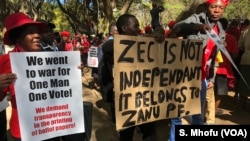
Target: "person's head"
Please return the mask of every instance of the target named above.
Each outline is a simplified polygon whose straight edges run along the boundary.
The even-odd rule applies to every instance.
[[[239,21],[237,19],[233,19],[230,23],[229,26],[232,27],[236,27],[236,29],[239,25]]]
[[[46,24],[39,22],[34,21],[29,17],[23,13],[19,12],[17,13],[11,14],[5,18],[4,24],[6,28],[6,32],[4,34],[4,38],[3,40],[5,44],[10,45],[18,45],[24,49],[24,51],[39,51],[40,49],[41,36],[39,35],[45,30],[46,26]]]
[[[249,26],[250,24],[250,20],[248,19],[246,19],[239,24],[239,25],[244,28]]]
[[[70,39],[70,32],[66,31],[62,31],[61,34],[61,36],[64,41],[64,42],[68,42]]]
[[[208,7],[207,3],[204,2],[204,3],[199,4],[196,8],[195,13],[198,14],[204,12],[208,11],[207,10],[207,5]]]
[[[118,33],[118,32],[117,28],[116,23],[111,23],[109,26],[109,36],[113,36],[113,35]]]
[[[243,23],[245,26],[249,26],[250,24],[250,20],[249,19],[245,19],[243,22]]]
[[[86,34],[82,34],[82,37],[81,38],[85,41],[87,41],[88,40],[88,36]]]
[[[223,15],[227,5],[229,4],[229,0],[207,0],[208,10],[207,12],[210,20],[213,21],[218,21]]]
[[[156,2],[152,2],[152,7],[154,8],[158,7],[157,6]]]
[[[82,46],[82,42],[81,37],[76,37],[74,42],[76,43],[74,43],[76,47],[78,47]]]
[[[139,35],[140,30],[139,25],[139,23],[137,19],[134,15],[126,14],[122,14],[124,15],[121,15],[118,19],[116,24],[118,31],[119,34],[128,35],[132,35],[136,36]]]
[[[46,28],[42,34],[41,33],[42,41],[42,42],[46,43],[50,45],[52,45],[55,40],[55,34],[54,30],[56,26],[54,26],[56,25],[50,22],[42,21],[43,22],[46,24]]]
[[[62,39],[60,33],[57,31],[55,31],[54,34],[54,38],[56,42],[56,43],[60,43]]]
[[[103,41],[103,33],[99,33],[94,37],[94,41],[93,41],[95,45],[100,45]]]
[[[226,18],[222,18],[219,20],[222,25],[222,26],[225,31],[228,27],[228,20]]]

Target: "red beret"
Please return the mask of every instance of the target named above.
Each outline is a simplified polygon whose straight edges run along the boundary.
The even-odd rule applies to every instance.
[[[226,6],[230,3],[230,0],[219,0],[219,1],[223,2]],[[207,0],[207,4],[211,4],[213,2],[218,1],[216,0]]]
[[[168,24],[168,27],[171,28],[176,24],[176,22],[172,20],[172,22],[171,20]]]
[[[152,31],[152,27],[150,26],[146,26],[144,29],[145,32],[149,32]]]
[[[69,37],[70,35],[71,34],[67,31],[62,31],[61,34],[62,37]]]

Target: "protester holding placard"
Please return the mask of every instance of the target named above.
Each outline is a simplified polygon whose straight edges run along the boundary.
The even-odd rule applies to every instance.
[[[103,38],[103,34],[101,33],[100,33],[96,35],[91,46],[90,46],[88,54],[88,68],[89,66],[92,70],[92,73],[93,81],[91,85],[91,88],[97,88],[99,87],[98,78],[98,65],[103,55],[102,50],[102,46],[104,42]]]
[[[201,114],[192,116],[192,123],[190,124],[197,124],[201,125],[204,124],[204,110],[206,95],[206,90],[211,88],[213,87],[214,79],[215,76],[213,72],[213,69],[209,69],[215,67],[214,65],[215,59],[217,52],[217,48],[214,42],[209,37],[207,33],[206,35],[206,31],[211,32],[209,31],[214,30],[216,34],[218,34],[223,43],[225,39],[225,31],[224,31],[222,26],[218,20],[222,17],[227,5],[229,4],[229,0],[208,0],[206,1],[207,5],[207,9],[206,12],[203,12],[199,14],[194,14],[189,17],[186,19],[177,23],[176,24],[173,28],[174,33],[178,35],[176,36],[182,36],[187,39],[196,39],[203,40],[204,44],[203,49],[204,47],[204,53],[202,61],[202,80],[201,78],[202,84],[200,93],[201,105]],[[170,136],[170,141],[174,141],[175,139],[175,125],[177,124],[181,124],[181,119],[179,118],[175,118],[177,119],[172,119],[171,125]]]
[[[103,44],[103,59],[106,70],[102,69],[103,72],[107,73],[102,75],[106,77],[103,77],[101,81],[103,85],[107,86],[107,99],[110,103],[114,104],[114,94],[113,87],[114,89],[113,74],[113,68],[112,70],[114,63],[114,40],[109,40]],[[139,127],[143,135],[143,140],[152,141],[157,141],[157,137],[155,124],[156,123],[152,122],[150,123],[146,123],[141,125],[135,126],[130,127],[123,130],[119,131],[120,137],[120,141],[132,141],[135,128]],[[136,36],[138,35],[140,30],[139,25],[139,23],[136,17],[132,15],[128,14],[124,14],[119,17],[116,24],[119,34]]]
[[[42,33],[45,29],[47,24],[39,22],[36,22],[31,19],[26,15],[24,13],[18,12],[20,13],[15,13],[8,16],[6,18],[4,22],[5,26],[6,26],[7,30],[4,35],[4,43],[8,45],[15,45],[15,49],[11,52],[33,52],[40,51],[40,46],[41,38],[40,33]],[[1,89],[1,93],[0,91],[1,96],[5,96],[8,91],[10,92],[11,96],[11,100],[12,110],[10,122],[10,131],[11,135],[14,139],[14,141],[21,141],[21,137],[19,123],[18,118],[16,101],[15,97],[14,84],[12,83],[11,85],[3,89]],[[9,54],[7,54],[0,57],[0,68],[1,66],[0,74],[7,73],[11,74],[11,69],[10,58]],[[13,73],[11,76],[12,80],[16,78],[16,77]],[[10,82],[11,78],[9,81]]]

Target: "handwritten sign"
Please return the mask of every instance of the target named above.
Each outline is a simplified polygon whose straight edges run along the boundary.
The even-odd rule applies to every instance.
[[[153,38],[132,36],[116,35],[114,41],[114,85],[115,97],[116,119],[116,128],[119,130],[132,126],[169,118],[180,117],[190,115],[201,113],[200,104],[201,74],[202,46],[202,41],[192,40],[167,39],[161,44],[155,42]]]
[[[77,133],[84,132],[84,125],[83,106],[82,93],[81,70],[76,67],[80,65],[80,56],[79,52],[29,52],[25,53],[10,53],[12,67],[12,71],[17,74],[18,79],[16,80],[15,85],[16,99],[22,139],[26,141],[42,140],[58,136]]]

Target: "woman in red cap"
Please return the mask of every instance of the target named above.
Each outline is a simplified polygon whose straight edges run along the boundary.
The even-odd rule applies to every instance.
[[[40,44],[41,40],[40,33],[45,29],[46,25],[45,23],[37,22],[36,22],[31,19],[26,15],[24,13],[18,12],[20,13],[15,13],[8,16],[6,18],[4,22],[5,26],[8,30],[4,33],[4,37],[3,40],[5,44],[10,45],[15,45],[15,46],[12,52],[33,52],[40,51]],[[4,97],[7,93],[8,92],[10,92],[11,96],[11,101],[12,111],[10,121],[10,131],[12,138],[13,136],[14,141],[21,141],[21,138],[19,124],[17,109],[16,99],[15,96],[14,85],[12,82],[10,85],[4,88],[0,88],[0,97]],[[0,57],[0,74],[12,74],[9,54],[7,54]],[[13,74],[9,80],[13,80],[11,82],[17,77]]]

